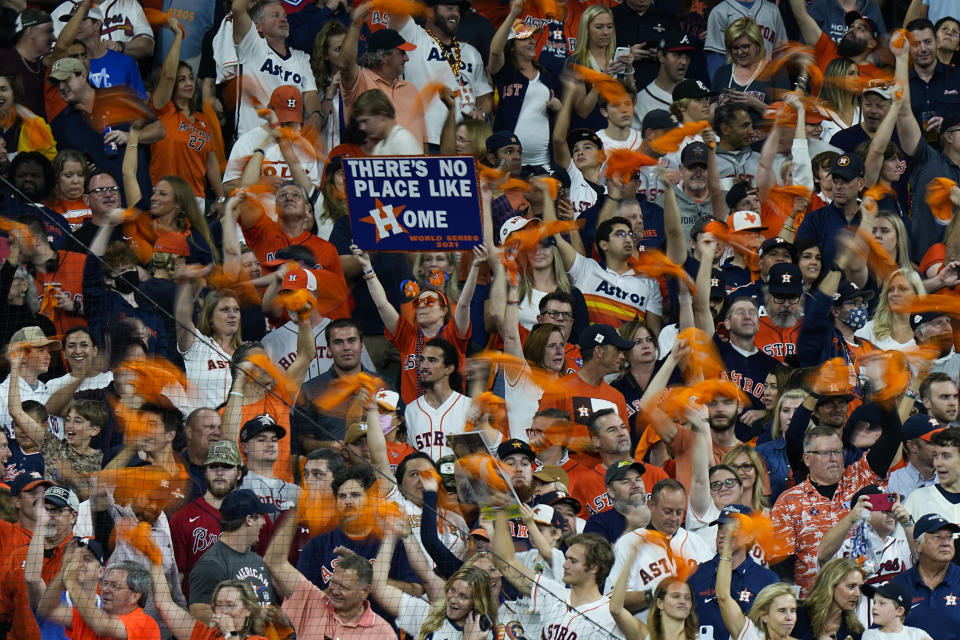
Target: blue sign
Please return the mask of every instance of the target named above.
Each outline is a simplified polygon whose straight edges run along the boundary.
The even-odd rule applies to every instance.
[[[354,241],[360,249],[374,251],[455,251],[468,250],[482,242],[482,223],[479,192],[474,158],[466,156],[409,156],[393,157],[343,158],[347,203]]]

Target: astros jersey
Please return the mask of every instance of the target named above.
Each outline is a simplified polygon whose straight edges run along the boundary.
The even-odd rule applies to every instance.
[[[539,613],[542,623],[539,636],[539,640],[586,640],[590,638],[613,636],[622,640],[623,636],[609,612],[609,598],[605,596],[594,602],[582,604],[576,607],[570,604],[570,590],[562,583],[539,574],[532,588],[530,613]],[[527,637],[532,639],[536,637],[531,630],[527,630]]]
[[[247,33],[237,47],[237,55],[246,73],[257,77],[267,95],[261,98],[268,98],[275,88],[286,85],[294,86],[303,94],[312,91],[317,91],[315,80],[310,64],[309,57],[305,52],[290,48],[284,57],[272,49],[264,38],[260,37],[255,26],[251,25]],[[241,106],[237,129],[239,135],[263,124],[263,120],[256,112],[256,107],[248,100],[244,100]]]
[[[569,272],[574,285],[583,293],[588,309],[590,322],[607,324],[616,328],[638,316],[643,320],[648,312],[662,316],[662,297],[656,282],[649,278],[636,275],[631,270],[624,274],[618,274],[595,261],[578,254]]]
[[[435,461],[442,457],[453,453],[446,443],[446,435],[453,433],[462,433],[465,428],[468,413],[472,403],[469,397],[454,391],[437,409],[429,405],[423,395],[419,397],[406,407],[405,416],[408,443],[415,449],[426,453]]]
[[[773,324],[768,316],[760,316],[759,321],[759,329],[753,340],[758,349],[782,363],[786,357],[796,353],[796,339],[802,325],[802,319],[791,327],[783,328],[777,327]]]
[[[702,538],[689,532],[681,527],[670,540],[670,555],[661,541],[645,529],[636,529],[621,536],[614,545],[614,564],[607,579],[605,593],[611,593],[622,571],[627,570],[631,573],[626,589],[636,591],[648,589],[655,586],[666,576],[680,575],[674,557],[690,565],[683,573],[688,574],[695,570],[699,563],[708,561],[716,554],[706,546]],[[631,550],[638,537],[649,534],[650,544],[645,544],[638,553],[631,567],[626,566]]]

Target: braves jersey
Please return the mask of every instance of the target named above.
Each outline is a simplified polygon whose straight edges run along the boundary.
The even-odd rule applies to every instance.
[[[252,23],[245,36],[237,46],[237,55],[245,73],[255,76],[261,84],[266,95],[259,98],[265,102],[276,88],[287,85],[296,87],[302,94],[318,91],[310,64],[309,56],[304,52],[289,47],[286,57],[272,49],[265,39],[259,35],[256,27]],[[263,124],[263,120],[257,113],[257,108],[248,100],[244,100],[241,106],[237,129],[237,134],[242,134]]]
[[[187,578],[199,559],[205,551],[216,543],[221,532],[220,521],[220,511],[199,497],[178,510],[170,520],[170,529],[176,563],[179,570],[185,577],[182,583],[184,595],[189,598],[189,582]]]
[[[863,527],[863,523],[857,523],[851,530],[851,535],[846,538],[834,557],[839,558],[851,558],[859,561],[863,558],[861,565],[865,570],[864,582],[868,584],[881,584],[889,581],[913,566],[912,556],[905,533],[898,524],[893,534],[881,540],[876,534],[869,536],[874,543],[869,550],[864,550],[860,542],[864,538],[857,530]]]
[[[441,542],[458,558],[466,557],[467,546],[466,535],[469,530],[462,516],[456,512],[440,509],[437,515],[438,535]],[[413,534],[426,558],[430,558],[429,553],[423,543],[420,534],[423,507],[414,503],[402,495],[396,486],[386,497],[399,505],[406,515]]]
[[[640,591],[656,586],[664,577],[681,575],[681,571],[677,567],[677,561],[688,564],[682,574],[688,574],[695,570],[698,564],[708,561],[716,554],[706,546],[700,537],[680,527],[670,540],[670,554],[658,535],[643,528],[636,529],[619,537],[613,548],[615,560],[606,583],[605,593],[611,593],[619,577],[624,570],[628,570],[630,575],[627,586],[629,591]],[[642,546],[631,566],[627,567],[626,562],[638,537],[646,537],[649,543]]]
[[[649,312],[662,317],[662,296],[655,280],[637,275],[631,270],[622,275],[602,266],[594,260],[578,254],[569,271],[573,283],[583,293],[588,309],[590,322],[607,324],[616,328],[638,316],[643,321]]]
[[[471,110],[479,97],[492,93],[493,89],[488,81],[482,57],[476,48],[466,42],[459,42],[459,48],[461,64],[458,75],[454,75],[452,68],[438,43],[420,26],[409,18],[399,32],[406,41],[415,45],[416,49],[408,53],[409,59],[405,67],[404,78],[421,90],[430,82],[440,82],[453,91],[456,101],[456,122],[463,120],[462,112]],[[447,109],[436,95],[426,107],[424,116],[426,124],[428,143],[439,144],[441,131],[447,114]],[[454,59],[454,49],[449,49],[450,60]]]
[[[541,625],[539,632],[539,640],[582,640],[611,637],[624,638],[609,611],[609,599],[606,595],[591,603],[584,603],[576,606],[572,605],[570,598],[571,592],[563,583],[552,579],[543,574],[538,574],[531,591],[531,613],[540,615]],[[534,639],[538,636],[533,629],[527,631],[527,638]]]
[[[97,5],[104,14],[101,30],[101,38],[117,42],[128,42],[137,36],[146,36],[153,39],[154,34],[141,5],[137,0],[109,0]],[[69,16],[79,3],[69,2],[62,2],[51,14],[55,36],[58,37],[66,22],[60,20],[61,16]]]
[[[446,435],[453,433],[460,433],[464,431],[471,404],[470,398],[453,390],[443,403],[437,408],[430,406],[424,396],[417,397],[415,401],[405,408],[405,419],[408,443],[416,450],[426,453],[435,461],[442,457],[453,453],[446,443]]]

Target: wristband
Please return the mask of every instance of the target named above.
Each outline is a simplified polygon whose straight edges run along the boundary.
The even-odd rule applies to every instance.
[[[506,304],[511,305],[519,305],[521,301],[517,300],[507,300]]]
[[[118,42],[118,43],[120,47],[120,53],[125,53],[126,46],[126,42],[124,41],[123,41]]]
[[[236,396],[242,398],[244,397],[244,394],[240,392],[236,391],[230,391],[228,395],[231,396]]]
[[[265,155],[265,153],[263,149],[261,148],[256,148],[253,150],[253,154],[260,153],[261,155]]]
[[[732,562],[732,558],[730,557],[723,556],[719,556],[719,560],[724,561]]]
[[[844,272],[843,268],[842,268],[835,263],[830,266],[829,271],[834,271],[839,273],[842,275]]]

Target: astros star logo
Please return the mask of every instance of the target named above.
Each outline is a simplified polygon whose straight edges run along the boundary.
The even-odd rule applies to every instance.
[[[390,205],[384,206],[378,197],[375,201],[376,209],[369,211],[370,215],[360,219],[361,221],[376,225],[376,242],[393,235],[408,233],[400,224],[397,217],[405,207],[405,205],[396,206]]]
[[[954,594],[950,594],[945,597],[945,606],[957,606],[957,598]]]
[[[579,415],[583,417],[587,417],[591,414],[589,408],[585,407],[580,407],[578,411]]]
[[[738,593],[738,600],[741,602],[750,602],[750,601],[754,594],[748,590],[745,589]]]

